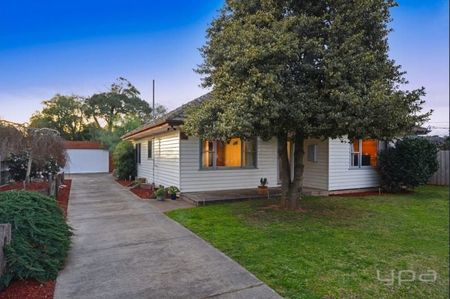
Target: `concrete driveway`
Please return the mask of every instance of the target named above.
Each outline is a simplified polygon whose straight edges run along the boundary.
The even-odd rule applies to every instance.
[[[78,175],[73,177],[69,206],[69,221],[74,230],[73,243],[65,269],[58,276],[54,299],[72,298],[125,298],[129,299],[150,298],[280,298],[275,292],[238,264],[182,226],[167,217],[148,203],[137,200],[131,193],[114,182],[109,174],[98,174],[94,175]]]

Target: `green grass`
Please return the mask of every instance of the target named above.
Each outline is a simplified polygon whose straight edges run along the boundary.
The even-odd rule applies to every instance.
[[[418,189],[414,194],[355,197],[308,197],[303,200],[302,205],[306,213],[279,211],[270,208],[274,201],[250,201],[211,205],[204,207],[172,211],[167,214],[231,257],[286,298],[448,298],[449,215],[448,188],[427,186]],[[397,278],[394,286],[388,286],[377,280],[377,269],[383,278],[387,278],[393,270],[413,270],[419,275],[431,269],[439,274],[436,282],[404,282],[399,286]]]

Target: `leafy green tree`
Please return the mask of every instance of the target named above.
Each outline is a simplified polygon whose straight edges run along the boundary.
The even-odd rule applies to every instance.
[[[65,140],[84,140],[89,138],[87,127],[87,121],[85,116],[83,100],[77,96],[70,96],[57,94],[49,100],[43,101],[44,108],[41,111],[34,113],[30,119],[30,126],[36,128],[49,128],[57,130]]]
[[[107,145],[111,151],[114,151],[115,147],[121,140],[121,136],[125,135],[126,133],[135,129],[142,124],[141,120],[135,115],[125,115],[122,120],[120,124],[114,126],[114,127],[111,131],[103,130],[98,131],[98,138],[103,144]]]
[[[119,123],[125,115],[132,114],[136,115],[142,122],[148,121],[151,117],[152,110],[148,103],[140,98],[140,92],[127,80],[123,78],[119,78],[116,82],[112,84],[109,91],[92,95],[92,96],[86,99],[86,109],[88,116],[93,118],[99,129],[102,127],[102,122],[106,123],[105,129],[110,132],[113,131],[115,124]]]
[[[388,41],[390,10],[396,3],[390,0],[356,1],[335,0],[331,1],[321,0],[296,1],[292,0],[251,0],[245,1],[227,0],[219,15],[212,23],[207,32],[207,43],[201,50],[204,61],[197,71],[204,76],[203,86],[212,88],[212,98],[189,112],[184,128],[186,132],[203,138],[226,139],[232,136],[250,137],[256,135],[266,139],[273,137],[278,138],[278,155],[281,162],[282,204],[286,209],[297,209],[303,185],[303,171],[304,141],[308,138],[390,138],[407,131],[427,119],[430,113],[421,113],[423,101],[424,89],[404,91],[405,80],[399,66],[388,56]],[[294,173],[291,178],[287,144],[289,138],[295,145],[293,156]]]

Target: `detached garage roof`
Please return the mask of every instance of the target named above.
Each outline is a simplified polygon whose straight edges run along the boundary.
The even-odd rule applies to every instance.
[[[105,149],[107,148],[100,143],[102,142],[96,141],[64,141],[64,145],[65,149]]]
[[[121,138],[125,140],[132,139],[135,137],[141,136],[150,130],[155,129],[159,127],[163,128],[166,125],[170,126],[174,126],[182,124],[184,119],[184,113],[187,107],[190,107],[194,105],[198,105],[204,101],[211,98],[211,94],[208,93],[185,104],[171,111],[156,119],[129,132],[121,137]]]

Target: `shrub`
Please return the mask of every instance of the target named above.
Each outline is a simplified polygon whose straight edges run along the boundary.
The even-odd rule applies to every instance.
[[[11,153],[7,160],[6,160],[11,178],[16,181],[21,181],[25,180],[27,169],[28,156],[27,154],[23,152],[24,153],[19,153],[17,154]]]
[[[24,152],[16,154],[12,152],[7,160],[9,171],[11,178],[17,181],[24,181],[26,177],[27,166],[28,160],[28,154]],[[46,160],[40,163],[33,162],[32,165],[30,177],[34,177],[41,176],[48,179],[50,175],[55,175],[60,171],[61,167],[54,158],[48,157]]]
[[[386,190],[392,192],[397,192],[407,188],[413,188],[427,183],[432,175],[437,171],[438,167],[437,154],[437,150],[436,146],[427,140],[422,138],[409,138],[395,142],[395,147],[386,149],[380,153],[378,160],[378,170],[380,174],[381,186]]]
[[[4,274],[0,279],[2,285],[7,286],[13,278],[26,279],[31,278],[42,282],[52,279],[56,279],[58,271],[62,269],[70,246],[71,229],[66,223],[62,210],[57,205],[56,201],[51,198],[40,194],[36,192],[18,191],[9,191],[5,192],[0,192],[0,223],[11,223],[12,229],[12,239],[10,245],[5,247],[6,265],[6,270]]]
[[[118,143],[114,150],[113,155],[113,160],[115,167],[115,172],[118,178],[123,179],[127,179],[136,177],[136,171],[135,152],[134,147],[132,143],[128,141],[123,141]]]

